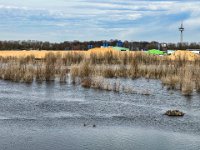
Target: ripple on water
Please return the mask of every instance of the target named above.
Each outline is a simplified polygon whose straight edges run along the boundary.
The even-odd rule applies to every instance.
[[[2,88],[0,92],[0,113],[3,113],[6,118],[10,119],[10,115],[14,118],[34,119],[39,120],[45,118],[49,118],[50,120],[59,119],[64,120],[69,118],[73,122],[78,122],[78,120],[82,118],[95,121],[99,120],[104,124],[109,124],[111,121],[114,124],[122,124],[126,126],[128,124],[144,124],[147,126],[157,126],[161,128],[168,129],[172,128],[172,124],[175,132],[176,130],[185,132],[185,130],[200,133],[198,125],[200,126],[200,113],[199,109],[200,105],[199,97],[196,92],[190,99],[188,99],[182,96],[179,91],[175,91],[171,94],[156,80],[149,80],[148,82],[144,79],[131,80],[121,79],[121,84],[129,86],[137,90],[150,90],[155,94],[148,96],[140,94],[132,94],[120,92],[121,93],[111,92],[107,92],[99,90],[85,89],[79,86],[74,86],[70,84],[60,85],[59,83],[45,84],[38,85],[34,83],[28,86],[23,84],[0,81]],[[164,112],[169,109],[179,109],[187,114],[182,118],[169,118],[163,115]]]

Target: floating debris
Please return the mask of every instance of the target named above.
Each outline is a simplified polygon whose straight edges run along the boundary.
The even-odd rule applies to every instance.
[[[185,113],[182,112],[178,110],[169,110],[163,115],[172,116],[176,116],[178,117],[181,116],[179,117],[184,116]]]

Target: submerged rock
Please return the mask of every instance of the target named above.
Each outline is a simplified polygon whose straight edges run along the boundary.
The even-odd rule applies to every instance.
[[[172,116],[181,116],[179,117],[184,116],[185,113],[182,112],[178,110],[169,110],[163,115]]]

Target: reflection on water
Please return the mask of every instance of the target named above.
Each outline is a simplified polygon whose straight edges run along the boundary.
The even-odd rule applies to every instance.
[[[143,149],[159,149],[163,147],[162,149],[199,149],[200,144],[197,139],[200,139],[200,94],[195,93],[190,97],[183,97],[179,91],[168,91],[161,85],[159,81],[153,80],[146,81],[145,79],[131,80],[120,79],[121,83],[137,90],[146,90],[150,91],[151,95],[133,94],[109,92],[83,88],[69,84],[60,84],[56,82],[40,84],[35,83],[31,84],[25,84],[0,81],[0,133],[1,131],[0,149],[20,149],[20,145],[22,145],[21,149],[26,149],[28,145],[33,150],[35,145],[40,149],[65,149],[67,145],[70,147],[66,149]],[[181,118],[172,118],[162,115],[167,109],[179,109],[187,114]],[[89,127],[83,128],[83,123],[91,125],[96,124],[97,128],[94,129]],[[12,148],[9,143],[13,143],[14,147]],[[170,132],[170,134],[162,131],[164,130]],[[150,128],[157,130],[149,130]],[[27,140],[29,141],[27,145]]]

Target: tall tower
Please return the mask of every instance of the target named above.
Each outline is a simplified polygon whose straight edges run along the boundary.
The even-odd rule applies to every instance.
[[[179,31],[181,32],[181,36],[180,34],[181,38],[180,36],[180,42],[182,45],[183,41],[183,33],[184,29],[183,24],[182,22],[181,25],[179,29]]]

